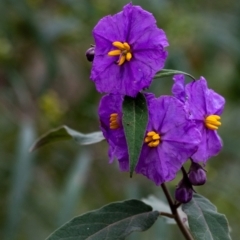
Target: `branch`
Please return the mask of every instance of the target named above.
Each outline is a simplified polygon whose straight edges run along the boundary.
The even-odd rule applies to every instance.
[[[172,213],[172,215],[176,222],[179,228],[184,236],[186,240],[194,240],[192,236],[182,221],[177,210],[178,206],[179,208],[179,203],[174,203],[174,202],[165,184],[163,183],[161,186],[164,193],[166,197]],[[162,215],[161,212],[160,214]]]

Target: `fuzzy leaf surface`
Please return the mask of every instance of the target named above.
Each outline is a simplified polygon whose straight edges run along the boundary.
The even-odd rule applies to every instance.
[[[76,142],[81,145],[88,145],[92,144],[97,143],[105,139],[101,131],[94,132],[86,134],[76,131],[66,126],[61,126],[61,127],[51,130],[36,140],[35,143],[31,146],[30,151],[33,151],[48,144],[59,141],[64,141],[73,139]]]
[[[138,200],[132,200],[112,203],[101,208],[97,210],[86,213],[73,219],[58,229],[51,235],[46,240],[122,240],[126,238],[129,234],[135,231],[144,231],[151,227],[157,219],[159,215],[159,211],[152,211],[152,208],[144,203]]]
[[[198,194],[194,194],[193,199],[188,203],[182,206],[183,211],[187,214],[190,230],[195,240],[231,240],[228,223],[225,215],[218,213],[216,208],[209,200]]]

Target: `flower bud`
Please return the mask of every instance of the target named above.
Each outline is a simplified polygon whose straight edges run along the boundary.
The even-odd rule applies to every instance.
[[[183,177],[181,181],[179,183],[175,191],[175,198],[178,202],[183,203],[188,203],[186,202],[192,201],[191,200],[193,196],[193,190],[191,182],[190,182],[186,173],[184,169]]]
[[[93,45],[92,47],[91,47],[87,50],[85,54],[88,61],[91,62],[94,60],[95,48]]]
[[[206,180],[206,172],[202,167],[200,164],[192,162],[191,166],[189,170],[188,176],[190,181],[192,185],[197,186],[205,184]]]

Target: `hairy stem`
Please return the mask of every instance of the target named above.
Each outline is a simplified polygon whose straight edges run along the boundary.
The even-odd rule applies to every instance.
[[[173,218],[174,218],[179,228],[184,236],[186,240],[194,240],[192,236],[182,221],[177,210],[177,209],[179,206],[179,204],[174,202],[165,184],[163,183],[161,186],[164,193],[166,197],[172,213]]]

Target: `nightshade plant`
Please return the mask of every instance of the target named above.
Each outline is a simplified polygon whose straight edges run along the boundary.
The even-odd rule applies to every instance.
[[[101,93],[106,93],[100,101],[98,110],[101,132],[83,134],[64,126],[51,131],[43,136],[34,143],[32,150],[57,140],[73,139],[83,145],[95,143],[105,139],[109,146],[108,154],[110,164],[116,159],[118,161],[120,170],[129,172],[131,177],[135,173],[145,176],[156,185],[161,187],[167,199],[171,212],[165,212],[161,210],[153,210],[151,206],[139,200],[130,200],[109,204],[97,210],[87,213],[75,218],[58,229],[53,234],[49,236],[48,240],[79,239],[101,240],[106,239],[124,239],[134,231],[144,231],[150,228],[158,218],[162,216],[174,219],[179,227],[185,239],[192,240],[226,240],[230,239],[228,223],[224,215],[218,213],[215,207],[206,198],[195,193],[193,186],[203,185],[206,181],[206,172],[204,168],[210,158],[218,154],[222,147],[222,141],[217,131],[221,124],[221,116],[225,102],[224,98],[212,90],[208,88],[206,79],[202,77],[198,80],[189,74],[175,70],[163,69],[167,54],[168,41],[164,31],[157,27],[155,19],[151,13],[129,3],[117,14],[105,17],[99,21],[92,31],[95,42],[86,52],[87,59],[92,62],[91,79],[96,85],[96,89]],[[145,92],[154,79],[173,75],[172,96],[154,96],[154,94]],[[178,171],[182,171],[182,178],[176,187],[174,201],[165,183],[174,180]],[[184,221],[180,214],[181,207],[188,220],[188,224]],[[192,81],[185,85],[184,75],[191,77]],[[191,164],[189,170],[185,170],[184,165],[189,160]]]

